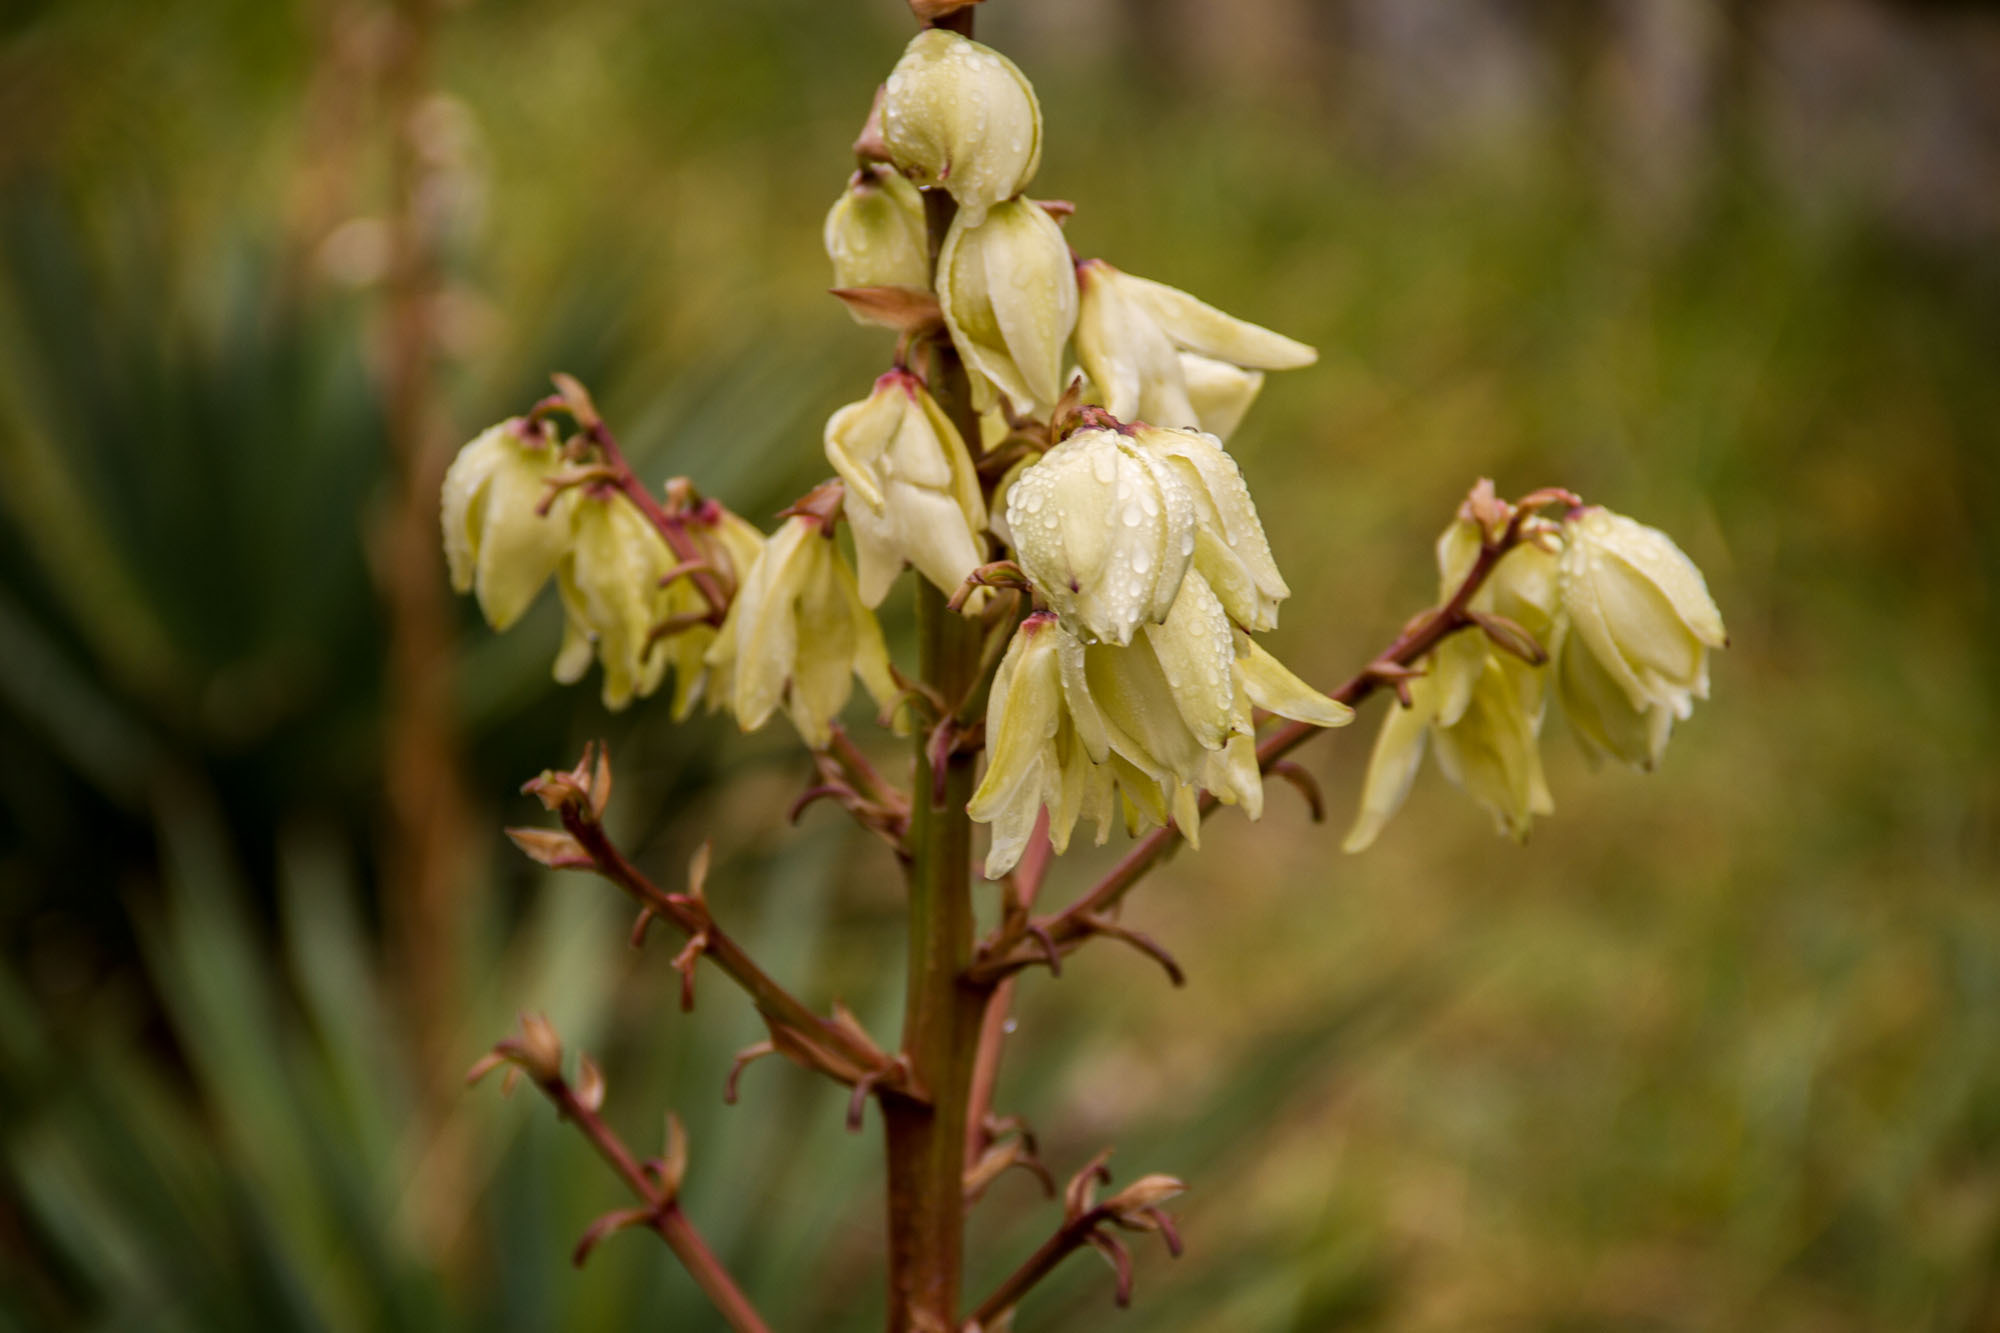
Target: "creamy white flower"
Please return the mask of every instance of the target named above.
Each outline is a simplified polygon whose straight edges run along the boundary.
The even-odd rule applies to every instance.
[[[1046,806],[1050,817],[1048,835],[1057,854],[1065,851],[1079,818],[1097,822],[1097,842],[1106,841],[1117,806],[1113,798],[1113,769],[1092,762],[1083,747],[1067,705],[1061,681],[1061,656],[1079,649],[1049,613],[1035,613],[1018,627],[995,675],[987,706],[987,769],[966,810],[974,821],[993,825],[985,868],[988,878],[999,878],[1013,868],[1026,848],[1039,813]]]
[[[1524,839],[1535,816],[1554,812],[1538,749],[1548,680],[1546,669],[1497,649],[1481,629],[1467,628],[1452,634],[1430,654],[1424,675],[1409,682],[1411,706],[1390,708],[1371,755],[1357,818],[1343,845],[1353,853],[1370,846],[1406,799],[1429,741],[1435,742],[1440,770],[1493,814],[1499,830]],[[1535,539],[1516,547],[1501,559],[1470,604],[1473,610],[1504,617],[1524,629],[1545,651],[1560,631],[1555,582],[1556,557]],[[1481,536],[1477,524],[1461,517],[1439,538],[1440,603],[1455,593],[1480,552]]]
[[[1294,368],[1312,363],[1318,354],[1311,347],[1228,315],[1176,289],[1128,274],[1094,258],[1077,266],[1080,307],[1076,338],[1078,360],[1110,412],[1119,419],[1170,427],[1193,427],[1226,437],[1238,423],[1262,384],[1261,370]]]
[[[1278,603],[1291,594],[1276,566],[1262,525],[1238,464],[1214,436],[1195,431],[1140,428],[1134,438],[1140,448],[1171,459],[1187,481],[1196,505],[1196,542],[1191,561],[1212,586],[1232,618],[1247,629],[1261,632],[1276,627]]]
[[[546,515],[536,512],[548,493],[546,482],[561,466],[560,450],[547,426],[516,419],[491,427],[462,448],[447,471],[440,494],[443,543],[452,586],[458,593],[473,592],[489,625],[505,631],[519,619],[560,564],[572,540],[573,492],[566,490],[556,496]]]
[[[826,455],[846,485],[844,513],[855,536],[860,593],[869,607],[880,605],[906,560],[943,592],[956,593],[968,575],[984,561],[985,504],[962,437],[915,376],[894,369],[880,377],[870,398],[837,410],[824,430]],[[975,593],[966,610],[976,612],[985,600]]]
[[[1444,675],[1428,675],[1410,680],[1411,706],[1391,708],[1372,752],[1357,818],[1342,846],[1357,853],[1371,845],[1405,800],[1419,768],[1427,739],[1435,739],[1440,769],[1490,812],[1500,832],[1525,839],[1534,817],[1554,812],[1539,754],[1538,724],[1525,705],[1522,676],[1539,670],[1515,658],[1489,652],[1477,660],[1460,700],[1447,699],[1451,684]],[[1447,705],[1458,708],[1452,721],[1444,720]]]
[[[913,38],[887,81],[882,104],[882,134],[897,167],[922,185],[946,188],[975,227],[991,206],[1014,197],[1030,182],[1040,162],[1042,132],[1041,113],[1031,85],[1018,68],[997,51],[953,32],[932,27]]]
[[[605,707],[616,710],[658,689],[670,659],[653,637],[654,628],[666,620],[674,599],[658,582],[677,563],[670,548],[645,515],[622,493],[608,491],[581,497],[576,506],[574,540],[557,574],[566,616],[566,640],[555,667],[558,680],[572,684],[587,669],[593,650],[603,669],[602,697]]]
[[[851,697],[853,676],[858,676],[878,704],[886,708],[898,695],[879,624],[860,598],[854,577],[820,519],[795,514],[772,535],[742,581],[706,661],[718,676],[715,704],[730,707],[744,731],[760,729],[782,703],[807,744],[818,749],[829,743],[832,723]]]
[[[1646,768],[1657,762],[1675,720],[1690,716],[1693,700],[1708,697],[1708,651],[1727,645],[1724,623],[1699,570],[1665,533],[1594,506],[1572,516],[1564,524],[1558,586],[1567,627],[1560,643],[1557,683],[1563,703],[1588,751],[1608,753]]]
[[[1020,409],[1046,415],[1063,392],[1063,349],[1076,323],[1078,304],[1076,280],[1067,245],[1058,224],[1034,201],[1018,197],[995,205],[981,220],[962,210],[947,233],[938,258],[938,301],[953,341],[972,374],[976,405],[984,411],[995,389],[1006,394]]]
[[[1178,357],[1189,403],[1201,428],[1225,442],[1233,435],[1257,397],[1263,385],[1265,373],[1244,368],[1193,353],[1181,352]]]
[[[834,270],[835,288],[902,287],[928,291],[931,273],[924,210],[919,190],[895,171],[882,164],[871,164],[859,169],[825,218],[823,241]],[[852,314],[857,322],[868,322],[858,313]]]
[[[1020,473],[1006,493],[1006,523],[1023,570],[1070,630],[1089,641],[1128,644],[1141,625],[1163,621],[1173,604],[1196,547],[1197,500],[1188,479],[1165,452],[1143,448],[1116,429],[1078,430]]]
[[[1254,707],[1329,728],[1352,720],[1351,709],[1311,689],[1234,627],[1199,574],[1187,576],[1165,621],[1145,626],[1129,645],[1082,643],[1046,611],[1029,617],[1010,645],[988,703],[989,768],[969,812],[995,828],[987,874],[1003,875],[1017,860],[1041,807],[1049,809],[1051,842],[1062,851],[1079,817],[1096,819],[1101,843],[1116,812],[1132,833],[1173,822],[1195,846],[1199,840],[1199,792],[1203,787],[1257,819],[1264,799],[1254,737]]]

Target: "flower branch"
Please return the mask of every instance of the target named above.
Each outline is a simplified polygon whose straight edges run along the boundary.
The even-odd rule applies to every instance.
[[[1133,1291],[1133,1268],[1130,1252],[1110,1228],[1160,1235],[1171,1255],[1178,1258],[1183,1249],[1177,1229],[1160,1205],[1185,1191],[1184,1183],[1167,1175],[1148,1175],[1102,1203],[1095,1200],[1096,1187],[1110,1180],[1106,1149],[1072,1179],[1065,1195],[1065,1220],[1058,1230],[973,1311],[960,1333],[977,1333],[1002,1327],[1022,1298],[1070,1255],[1087,1246],[1101,1251],[1118,1274],[1114,1299],[1120,1309],[1129,1305]]]
[[[923,1101],[922,1090],[914,1087],[907,1071],[864,1034],[849,1015],[823,1018],[766,973],[714,921],[706,901],[700,874],[692,875],[688,893],[669,893],[652,882],[614,846],[600,819],[610,790],[610,764],[600,749],[594,765],[589,751],[574,770],[546,773],[525,786],[560,818],[568,840],[550,830],[510,830],[510,835],[531,856],[556,869],[588,869],[622,889],[642,910],[635,938],[653,918],[669,922],[684,934],[687,945],[675,962],[684,979],[683,1002],[692,1005],[692,974],[697,959],[705,957],[745,990],[772,1031],[776,1050],[851,1087],[867,1078],[872,1086]]]
[[[604,1079],[588,1056],[580,1056],[578,1080],[573,1084],[562,1076],[562,1044],[545,1018],[523,1016],[521,1037],[503,1040],[468,1072],[468,1082],[476,1081],[498,1066],[509,1065],[509,1079],[525,1074],[554,1105],[560,1119],[573,1123],[642,1202],[638,1208],[616,1210],[600,1217],[586,1231],[573,1252],[573,1263],[580,1268],[598,1243],[613,1232],[643,1226],[659,1235],[735,1333],[769,1333],[767,1325],[679,1206],[678,1196],[687,1161],[685,1138],[677,1117],[668,1116],[668,1140],[664,1156],[641,1163],[598,1113],[604,1097]]]

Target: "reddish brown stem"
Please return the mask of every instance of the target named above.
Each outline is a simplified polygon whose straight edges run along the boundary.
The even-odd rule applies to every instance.
[[[1071,951],[1100,929],[1094,922],[1179,845],[1183,836],[1171,824],[1144,837],[1087,892],[1060,912],[1002,933],[967,974],[974,981],[997,981],[1039,961],[1053,961],[1043,937],[1060,953]],[[1516,512],[1500,536],[1485,544],[1452,596],[1441,606],[1418,618],[1361,670],[1329,694],[1331,698],[1353,707],[1421,660],[1449,635],[1474,624],[1468,607],[1502,557],[1520,544],[1527,506]],[[1271,732],[1258,746],[1259,766],[1268,769],[1324,729],[1294,720]],[[1212,794],[1203,794],[1198,808],[1203,819],[1220,804]]]
[[[624,1143],[597,1113],[582,1103],[565,1080],[558,1079],[538,1082],[564,1119],[573,1122],[652,1214],[648,1224],[664,1241],[735,1333],[769,1333],[769,1328],[679,1206],[675,1197],[656,1186]]]
[[[707,621],[720,626],[726,615],[730,599],[715,576],[705,553],[688,532],[683,516],[667,511],[640,480],[627,461],[613,433],[600,418],[579,423],[586,437],[599,449],[619,488],[639,509],[666,542],[709,607]]]
[[[1115,1209],[1099,1204],[1068,1220],[970,1314],[966,1327],[981,1329],[1016,1307],[1021,1299],[1070,1255],[1083,1248],[1111,1240],[1106,1229],[1119,1222]],[[1129,1301],[1131,1293],[1130,1256],[1114,1242],[1119,1270],[1118,1305],[1123,1308]],[[1172,1254],[1180,1254],[1179,1239],[1165,1215],[1153,1210],[1156,1220]]]
[[[993,1140],[986,1127],[991,1113],[1015,988],[1013,977],[1002,980],[987,997],[973,1069],[967,1121],[966,1168],[976,1165]],[[1023,918],[1030,914],[1054,854],[1048,839],[1048,815],[1045,808],[1040,814],[1011,880],[1007,910],[1010,915]]]
[[[841,1082],[851,1084],[864,1073],[879,1072],[880,1087],[895,1088],[907,1097],[922,1100],[892,1058],[845,1027],[820,1016],[761,969],[733,939],[716,926],[703,901],[693,897],[666,893],[629,862],[610,840],[601,824],[575,805],[566,805],[560,814],[566,828],[590,858],[592,871],[616,885],[655,916],[671,923],[688,937],[705,936],[704,955],[743,989],[770,1024],[795,1030],[839,1058],[820,1062],[818,1068]]]

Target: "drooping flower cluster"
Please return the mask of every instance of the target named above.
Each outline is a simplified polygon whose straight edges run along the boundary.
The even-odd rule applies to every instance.
[[[603,667],[603,702],[614,710],[654,693],[674,668],[673,716],[684,719],[704,693],[707,675],[703,658],[715,629],[703,619],[707,604],[691,570],[629,498],[590,472],[571,468],[570,452],[547,421],[516,418],[490,428],[463,448],[447,472],[442,491],[442,522],[448,569],[455,590],[474,593],[490,626],[505,631],[519,620],[552,576],[558,582],[566,623],[553,674],[565,684],[580,680],[595,658]],[[702,502],[677,515],[704,568],[724,586],[734,586],[754,563],[763,540],[755,528],[713,502]]]
[[[1530,661],[1474,629],[1458,633],[1435,649],[1426,673],[1408,682],[1410,705],[1389,712],[1373,752],[1356,821],[1344,842],[1350,852],[1369,847],[1406,798],[1429,740],[1446,775],[1490,811],[1500,832],[1525,839],[1535,816],[1554,812],[1538,744],[1551,690],[1576,739],[1594,764],[1607,756],[1646,770],[1658,763],[1675,720],[1689,717],[1694,699],[1708,696],[1707,652],[1727,643],[1722,620],[1699,571],[1666,534],[1595,506],[1577,509],[1559,524],[1530,519],[1526,540],[1503,556],[1471,604],[1471,610],[1523,631],[1547,652],[1545,662]],[[1437,543],[1442,598],[1449,598],[1479,554],[1483,529],[1470,516],[1460,516]]]
[[[1103,840],[1117,812],[1131,831],[1172,821],[1193,841],[1198,837],[1197,790],[1203,788],[1257,816],[1263,802],[1252,709],[1329,727],[1351,721],[1351,709],[1312,690],[1255,644],[1246,631],[1273,627],[1278,602],[1288,595],[1239,469],[1212,435],[1144,427],[1092,427],[1074,433],[1021,473],[1008,492],[1006,521],[1021,568],[1050,612],[1030,620],[1015,637],[988,703],[989,773],[970,806],[974,819],[995,824],[986,873],[1003,875],[1020,855],[1039,810],[1047,806],[1053,845],[1064,848],[1078,818],[1093,819]]]

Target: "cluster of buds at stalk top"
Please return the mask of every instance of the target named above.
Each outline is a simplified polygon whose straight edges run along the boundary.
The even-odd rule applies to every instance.
[[[1445,774],[1492,814],[1499,832],[1524,840],[1535,818],[1554,812],[1538,746],[1551,695],[1592,763],[1607,755],[1646,770],[1658,761],[1675,720],[1689,716],[1693,699],[1707,696],[1707,652],[1726,643],[1722,619],[1699,571],[1666,534],[1601,508],[1577,506],[1558,523],[1529,516],[1518,520],[1517,537],[1465,607],[1471,629],[1448,638],[1431,653],[1427,671],[1402,683],[1405,705],[1387,715],[1372,754],[1357,817],[1343,845],[1351,852],[1370,846],[1405,800],[1429,741]],[[1476,496],[1437,543],[1442,602],[1450,599],[1493,534],[1474,510],[1483,493]]]

